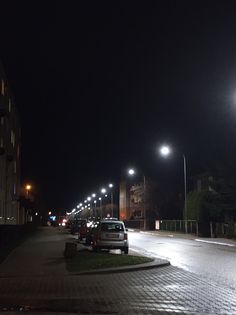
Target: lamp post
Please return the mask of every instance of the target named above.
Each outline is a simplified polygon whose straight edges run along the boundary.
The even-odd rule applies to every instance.
[[[101,220],[102,218],[102,198],[100,197],[98,198],[100,202],[100,210]]]
[[[144,229],[145,231],[147,226],[146,213],[146,178],[144,174],[143,175],[143,208],[144,224]],[[128,174],[131,176],[134,176],[136,172],[134,172],[136,171],[132,168],[128,170]]]
[[[112,187],[113,189],[113,184],[109,183],[111,184],[108,185],[111,190],[111,199],[112,213],[112,219],[113,217],[113,194]]]
[[[32,188],[33,187],[29,184],[28,184],[25,186],[27,199],[29,198],[29,192]]]
[[[183,163],[184,187],[184,214],[185,228],[185,232],[186,234],[188,229],[187,226],[187,217],[188,219],[187,212],[187,172],[186,161],[186,157],[183,153],[182,155],[183,159]],[[162,146],[159,151],[162,156],[167,157],[171,152],[170,148],[167,146]]]

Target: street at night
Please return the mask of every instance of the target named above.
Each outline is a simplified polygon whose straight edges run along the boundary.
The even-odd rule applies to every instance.
[[[236,1],[211,0],[199,1],[179,0],[151,1],[29,1],[0,1],[0,191],[0,313],[13,315],[24,312],[31,314],[133,314],[236,315],[236,62]]]

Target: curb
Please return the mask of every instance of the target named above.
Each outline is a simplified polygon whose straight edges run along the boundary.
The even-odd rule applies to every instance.
[[[68,274],[71,276],[82,275],[87,275],[106,274],[117,273],[126,272],[137,271],[151,269],[164,267],[170,265],[170,263],[168,260],[160,259],[155,259],[153,262],[136,265],[126,266],[114,268],[101,269],[97,269],[92,271],[85,271],[76,273],[72,273]]]

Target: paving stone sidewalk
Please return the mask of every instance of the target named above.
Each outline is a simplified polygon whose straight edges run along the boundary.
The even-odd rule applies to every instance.
[[[55,230],[42,230],[41,237],[36,237],[30,240],[31,248],[25,243],[16,250],[12,254],[0,267],[0,310],[5,308],[4,314],[18,314],[20,305],[24,307],[28,314],[65,314],[166,314],[231,314],[236,315],[236,289],[225,284],[220,284],[213,279],[207,278],[170,266],[158,269],[145,270],[132,272],[101,275],[71,276],[66,271],[61,256],[65,241],[72,237]],[[32,271],[27,269],[32,266]],[[20,252],[20,256],[16,255]]]

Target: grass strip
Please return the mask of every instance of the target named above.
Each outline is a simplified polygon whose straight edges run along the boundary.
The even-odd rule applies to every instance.
[[[105,252],[99,252],[83,251],[79,251],[75,257],[66,260],[66,265],[67,271],[72,272],[90,271],[91,270],[106,268],[112,268],[126,266],[141,264],[154,261],[153,259],[148,257],[119,254],[113,254]]]

